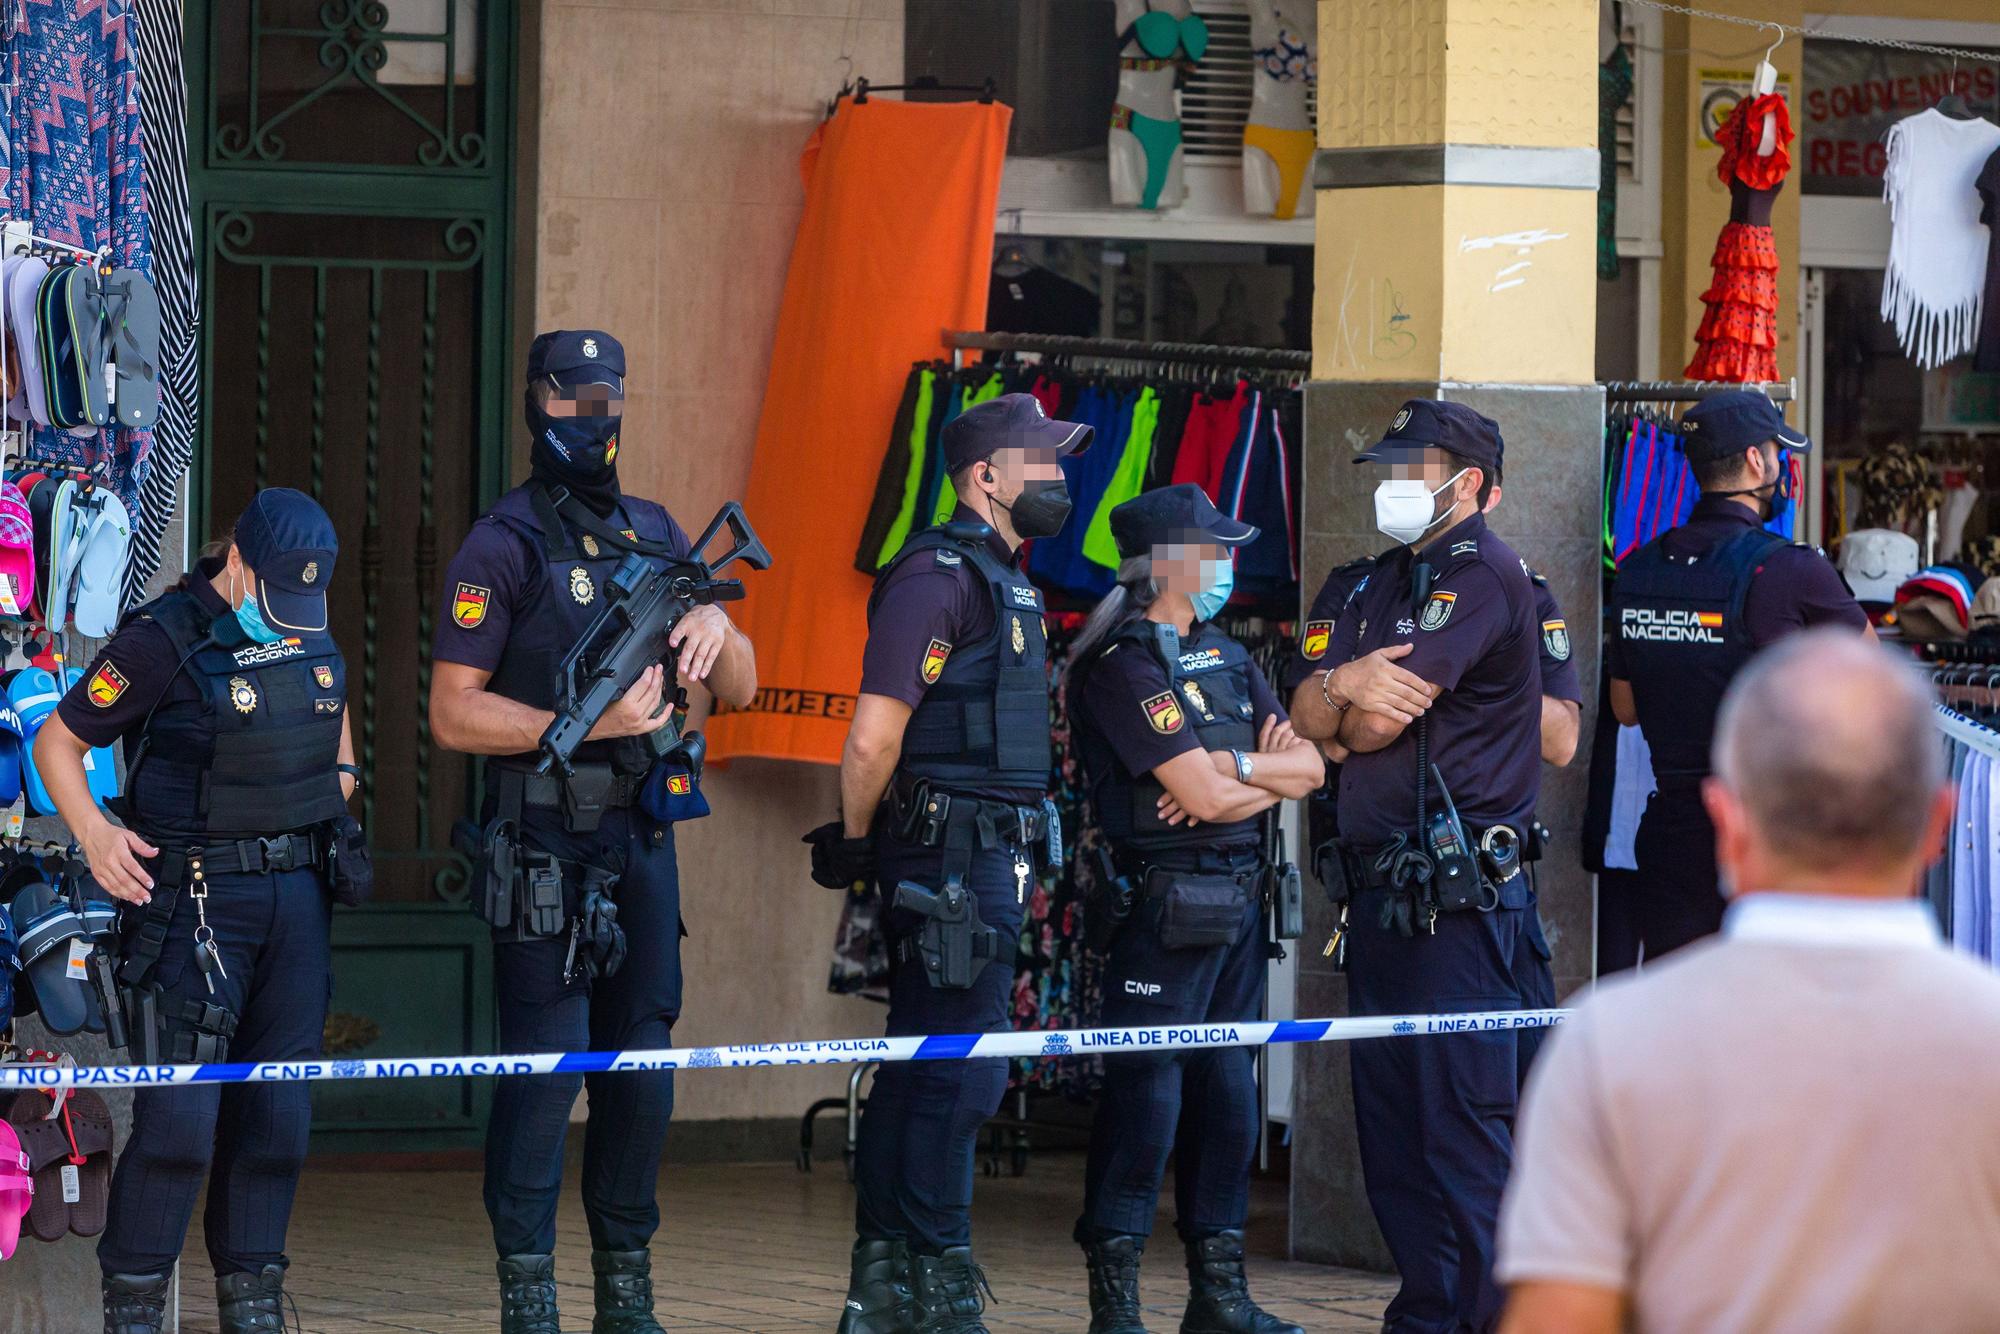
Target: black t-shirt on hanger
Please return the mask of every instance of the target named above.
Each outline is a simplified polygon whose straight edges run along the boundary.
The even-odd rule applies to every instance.
[[[1013,277],[995,272],[989,286],[988,331],[1093,337],[1099,333],[1100,302],[1097,296],[1084,287],[1046,269],[1031,267]]]

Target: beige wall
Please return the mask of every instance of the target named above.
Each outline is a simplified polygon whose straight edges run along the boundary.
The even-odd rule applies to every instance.
[[[849,73],[893,83],[902,71],[902,6],[894,0],[663,0],[625,5],[547,0],[542,21],[536,327],[603,327],[626,345],[630,394],[619,466],[627,489],[662,500],[692,532],[745,485],[780,296],[802,197],[796,158],[829,99]],[[835,813],[835,772],[819,766],[744,762],[707,779],[713,817],[683,828],[680,846],[685,919],[686,1008],[675,1038],[682,1045],[879,1033],[881,1007],[829,996],[824,988],[839,896],[809,882],[801,833]],[[696,1072],[680,1079],[677,1112],[684,1119],[791,1116],[843,1086],[844,1069]]]

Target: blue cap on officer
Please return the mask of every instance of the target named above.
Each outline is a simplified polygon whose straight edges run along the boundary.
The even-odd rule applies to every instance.
[[[1445,450],[1494,475],[1501,469],[1504,445],[1497,422],[1460,403],[1427,399],[1406,400],[1393,419],[1389,431],[1376,444],[1354,456],[1354,463],[1420,462],[1424,451],[1433,448]]]
[[[1058,457],[1086,449],[1094,436],[1094,427],[1048,418],[1038,399],[1028,393],[1005,394],[966,409],[943,428],[943,449],[947,472],[954,475],[972,464],[988,459],[1001,449],[1012,448],[1051,450]]]
[[[598,330],[554,330],[537,335],[528,352],[526,371],[530,384],[546,376],[564,389],[589,384],[608,384],[622,394],[626,369],[625,353],[621,343],[609,334]]]
[[[1209,543],[1233,549],[1255,541],[1260,529],[1222,514],[1197,484],[1183,483],[1151,490],[1113,507],[1109,515],[1110,528],[1122,559],[1130,559],[1148,553],[1156,546],[1178,543],[1193,544]]]
[[[1693,463],[1729,457],[1772,440],[1782,447],[1802,452],[1810,450],[1810,440],[1804,433],[1789,426],[1777,406],[1763,393],[1749,389],[1719,393],[1694,405],[1680,420],[1684,454]]]
[[[328,627],[326,592],[339,550],[334,525],[322,507],[305,494],[290,488],[267,488],[258,493],[236,524],[233,537],[240,556],[257,576],[255,595],[265,621],[274,628],[300,633],[320,633]]]

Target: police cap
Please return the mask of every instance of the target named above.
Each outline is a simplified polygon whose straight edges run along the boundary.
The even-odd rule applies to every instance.
[[[267,488],[259,492],[235,525],[234,540],[240,555],[257,577],[256,597],[265,621],[275,629],[316,634],[327,629],[326,592],[337,556],[338,541],[331,519],[312,498],[292,488]]]
[[[1059,457],[1087,448],[1095,431],[1088,425],[1049,419],[1036,397],[1027,393],[1004,394],[965,410],[943,428],[943,447],[947,473],[954,474],[1007,448],[1050,450]]]
[[[1785,423],[1782,413],[1763,392],[1741,389],[1718,394],[1698,402],[1680,420],[1684,454],[1693,463],[1724,458],[1773,440],[1785,447],[1803,452],[1810,449],[1809,437]]]
[[[1462,404],[1442,400],[1409,399],[1398,411],[1383,439],[1353,458],[1356,463],[1419,462],[1424,451],[1433,448],[1446,450],[1495,477],[1501,468],[1504,445],[1497,422]]]
[[[1239,547],[1254,541],[1260,529],[1220,513],[1197,484],[1185,483],[1150,490],[1111,509],[1110,527],[1121,557],[1128,559],[1149,553],[1156,545],[1211,543],[1225,547]]]
[[[617,339],[599,330],[556,330],[538,334],[530,346],[527,362],[527,375],[531,383],[547,376],[564,389],[590,384],[610,384],[622,394],[626,367],[624,349]]]

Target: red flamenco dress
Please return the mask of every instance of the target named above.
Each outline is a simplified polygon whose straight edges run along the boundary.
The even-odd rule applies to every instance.
[[[1776,357],[1779,265],[1770,224],[1773,202],[1791,165],[1787,145],[1795,138],[1784,99],[1775,93],[1742,99],[1716,135],[1724,153],[1717,172],[1732,194],[1730,219],[1721,232],[1713,255],[1713,283],[1701,296],[1707,310],[1697,332],[1698,351],[1684,373],[1691,380],[1766,382],[1778,380]],[[1775,149],[1766,157],[1757,154],[1766,120],[1776,120]]]

